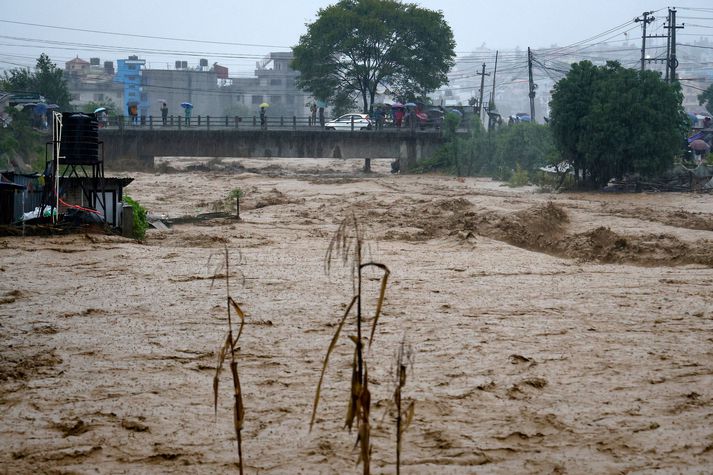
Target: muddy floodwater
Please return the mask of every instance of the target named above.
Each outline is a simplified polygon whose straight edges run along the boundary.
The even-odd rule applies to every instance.
[[[394,389],[394,356],[403,338],[410,343],[414,356],[402,397],[415,401],[415,416],[403,440],[402,473],[437,474],[490,473],[713,473],[713,194],[635,194],[543,193],[534,188],[512,189],[487,179],[391,174],[388,160],[374,160],[372,174],[362,174],[360,160],[228,159],[197,163],[168,158],[154,173],[138,173],[126,192],[155,215],[175,220],[171,229],[150,229],[144,242],[100,234],[0,238],[0,473],[228,473],[237,469],[230,371],[222,372],[216,416],[212,392],[217,353],[227,331],[224,271],[218,268],[226,245],[230,253],[231,294],[246,312],[238,363],[245,406],[243,449],[246,473],[360,473],[355,433],[344,429],[352,364],[354,323],[348,320],[326,372],[315,427],[309,431],[312,402],[326,350],[353,292],[351,273],[338,262],[325,274],[325,251],[342,218],[354,213],[366,232],[368,257],[391,269],[382,315],[367,357],[372,403],[372,473],[395,473],[395,430],[390,403]],[[364,278],[364,314],[373,316],[380,274],[369,271]],[[238,187],[243,193],[238,222],[230,192]]]

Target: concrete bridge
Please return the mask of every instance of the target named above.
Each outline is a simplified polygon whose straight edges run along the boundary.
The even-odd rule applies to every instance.
[[[266,157],[357,158],[361,159],[382,158],[400,159],[401,169],[407,170],[413,167],[418,160],[430,157],[445,142],[440,132],[400,130],[365,131],[281,130],[176,130],[127,128],[123,129],[100,129],[99,140],[104,142],[105,165],[109,167],[134,167],[148,169],[153,167],[155,157],[174,156],[227,157]],[[369,167],[369,160],[365,160],[365,167]]]

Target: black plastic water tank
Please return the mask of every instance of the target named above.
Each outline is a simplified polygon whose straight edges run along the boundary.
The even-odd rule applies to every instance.
[[[61,135],[60,156],[65,157],[60,160],[60,164],[77,165],[91,165],[99,162],[98,126],[95,114],[88,113],[62,112],[62,131]]]

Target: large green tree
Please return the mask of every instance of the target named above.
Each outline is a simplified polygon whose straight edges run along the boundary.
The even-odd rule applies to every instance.
[[[713,83],[707,89],[697,96],[700,105],[705,105],[706,109],[709,113],[713,114]]]
[[[16,68],[9,71],[5,71],[3,78],[0,78],[0,89],[10,92],[31,92],[38,93],[45,97],[48,102],[57,104],[63,109],[67,109],[71,100],[71,96],[62,70],[55,65],[44,52],[37,60],[36,65],[33,72],[28,68]]]
[[[317,21],[307,25],[307,33],[301,36],[298,45],[293,48],[294,59],[291,66],[300,73],[298,84],[318,98],[326,100],[345,94],[360,97],[365,113],[371,109],[378,85],[384,86],[399,94],[423,95],[447,83],[447,73],[454,64],[454,41],[453,34],[442,13],[395,0],[342,0],[335,4],[319,10]]]
[[[668,84],[662,80],[659,73],[651,71],[640,71],[624,68],[617,62],[610,62],[603,66],[595,66],[587,60],[574,65],[566,77],[555,85],[550,104],[550,122],[556,144],[563,158],[573,166],[579,181],[591,186],[604,186],[611,178],[622,178],[625,174],[634,173],[651,176],[663,171],[673,165],[673,158],[679,151],[688,121],[682,106],[682,94],[678,83]]]

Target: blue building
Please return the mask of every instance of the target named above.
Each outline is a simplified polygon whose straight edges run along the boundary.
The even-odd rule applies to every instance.
[[[123,84],[124,88],[123,105],[123,114],[128,115],[128,107],[133,104],[137,104],[139,115],[146,116],[149,106],[146,95],[142,91],[142,69],[145,65],[145,60],[137,58],[139,56],[129,56],[128,59],[120,59],[116,62],[118,63],[117,72],[114,78],[114,82]]]

